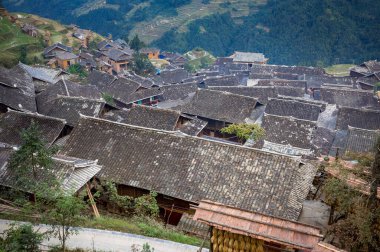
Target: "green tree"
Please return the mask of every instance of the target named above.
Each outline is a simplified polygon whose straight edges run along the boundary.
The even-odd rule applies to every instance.
[[[23,224],[19,226],[13,225],[12,224],[11,228],[5,231],[5,238],[3,242],[4,252],[38,252],[40,251],[39,247],[41,244],[46,234],[41,234],[37,231],[33,231],[33,226],[29,224]]]
[[[30,191],[34,193],[34,201],[36,201],[36,195],[39,193],[43,194],[47,187],[50,187],[56,185],[56,181],[52,169],[53,162],[52,157],[56,152],[57,148],[48,148],[46,143],[41,138],[42,134],[39,129],[37,123],[32,122],[30,126],[21,132],[22,144],[18,150],[12,154],[10,158],[9,167],[14,173],[17,187],[24,191]]]
[[[83,68],[80,64],[72,64],[74,65],[70,65],[69,69],[68,67],[68,71],[71,75],[72,74],[78,75],[81,78],[85,78],[89,75],[88,74]]]
[[[153,191],[148,194],[142,196],[135,199],[135,211],[138,215],[154,217],[157,217],[159,212],[159,208],[156,200],[157,194],[157,193]]]
[[[131,40],[129,44],[131,49],[132,49],[138,52],[143,48],[146,46],[144,42],[140,40],[137,34],[136,34],[132,40]]]
[[[188,62],[184,65],[184,69],[191,73],[195,73],[197,71],[197,67],[192,63]]]
[[[69,237],[78,233],[76,230],[71,228],[71,227],[77,224],[82,218],[81,213],[85,206],[83,202],[79,199],[71,195],[65,195],[63,194],[56,198],[53,209],[48,211],[47,216],[52,226],[52,234],[60,240],[63,252],[67,251],[66,250],[66,242]]]
[[[19,61],[25,64],[28,64],[27,59],[27,48],[24,44],[22,47],[21,45],[20,52]]]
[[[260,125],[256,124],[248,124],[242,123],[244,124],[232,124],[228,126],[221,129],[220,131],[223,133],[231,134],[232,135],[236,135],[241,142],[250,139],[254,139],[252,140],[257,141],[259,140],[265,136],[265,131]]]
[[[145,76],[156,73],[155,72],[155,68],[152,64],[147,56],[143,54],[137,53],[136,52],[133,56],[133,60],[130,63],[130,67],[136,74],[144,76]]]

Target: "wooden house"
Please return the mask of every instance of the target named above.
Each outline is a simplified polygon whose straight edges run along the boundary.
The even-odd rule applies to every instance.
[[[26,23],[27,24],[23,24],[21,28],[24,33],[28,34],[28,35],[33,37],[37,37],[39,33],[38,32],[37,28],[34,26],[30,24]]]
[[[224,92],[205,89],[197,90],[191,101],[180,108],[183,113],[190,115],[196,116],[199,118],[208,122],[208,124],[204,131],[204,134],[214,137],[219,137],[224,138],[225,136],[219,131],[223,128],[234,123],[242,123],[255,122],[260,116],[260,111],[262,111],[263,106],[255,98]],[[232,136],[228,136],[230,140],[236,139]]]
[[[114,72],[117,73],[128,69],[128,63],[131,61],[133,52],[129,50],[122,50],[111,48],[110,50],[104,51],[102,53],[101,59],[111,65]]]
[[[64,45],[60,43],[56,43],[52,45],[46,48],[45,48],[43,53],[44,57],[50,59],[50,58],[54,58],[56,54],[60,52],[60,53],[69,52],[67,53],[72,53],[72,48]]]
[[[205,224],[210,227],[209,231],[210,243],[210,251],[214,252],[231,251],[249,252],[254,251],[272,252],[285,251],[316,252],[343,252],[343,251],[331,245],[322,242],[324,236],[319,228],[295,221],[284,218],[279,218],[254,211],[250,211],[207,200],[202,200],[196,210],[193,220]]]
[[[87,117],[82,117],[72,132],[66,144],[60,154],[86,159],[98,159],[103,168],[96,177],[117,183],[119,194],[137,197],[147,193],[151,190],[155,190],[158,194],[157,198],[161,215],[168,223],[177,224],[182,214],[192,212],[190,206],[198,203],[203,199],[217,200],[222,203],[292,220],[297,220],[302,208],[302,204],[308,193],[316,172],[316,167],[288,156],[280,155],[244,147],[171,132],[140,127]]]
[[[140,53],[144,54],[150,59],[159,59],[160,51],[159,49],[155,48],[142,48],[140,51]]]

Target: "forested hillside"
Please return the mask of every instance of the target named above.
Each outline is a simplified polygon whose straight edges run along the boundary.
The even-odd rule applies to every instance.
[[[166,50],[185,52],[197,47],[202,47],[217,56],[223,56],[231,54],[235,50],[264,52],[270,59],[270,63],[283,64],[325,65],[341,63],[358,63],[363,60],[380,58],[380,6],[377,0],[310,0],[306,1],[290,0],[250,0],[236,0],[232,1],[212,0],[135,0],[128,1],[120,0],[73,0],[69,1],[59,0],[5,0],[4,4],[11,11],[19,11],[35,13],[47,17],[58,20],[66,24],[75,23],[84,28],[92,29],[104,35],[111,33],[114,38],[119,37],[131,36],[137,33],[147,42]]]

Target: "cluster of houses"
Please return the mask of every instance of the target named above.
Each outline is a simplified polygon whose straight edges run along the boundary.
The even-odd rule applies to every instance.
[[[304,218],[305,205],[313,188],[313,182],[318,169],[312,160],[323,155],[341,156],[348,152],[371,152],[380,131],[380,103],[373,90],[379,81],[380,62],[370,61],[352,69],[350,76],[337,77],[326,74],[323,69],[310,67],[269,65],[263,54],[237,52],[230,57],[220,58],[208,69],[192,75],[183,69],[184,59],[176,54],[165,54],[171,66],[148,78],[129,71],[127,66],[133,51],[121,41],[106,40],[98,44],[99,57],[84,52],[77,56],[65,46],[58,44],[45,49],[45,57],[52,57],[62,69],[53,69],[20,64],[11,69],[0,68],[0,185],[12,188],[12,172],[6,168],[10,154],[21,145],[20,131],[30,126],[33,121],[38,125],[47,146],[60,146],[60,152],[53,158],[60,175],[65,173],[62,186],[74,192],[99,179],[117,183],[120,194],[138,197],[152,190],[156,191],[161,216],[166,223],[176,226],[186,232],[205,235],[211,225],[211,251],[251,251],[252,246],[260,246],[266,251],[340,251],[336,248],[323,242],[322,227],[310,226],[319,211],[312,211]],[[267,131],[262,140],[241,142],[233,135],[223,134],[220,130],[229,124],[252,123],[258,124]],[[77,83],[70,80],[70,75],[63,69],[74,62],[78,62],[90,71],[85,83]],[[143,50],[150,58],[160,57],[160,52],[154,49]],[[227,236],[231,242],[223,242]]]

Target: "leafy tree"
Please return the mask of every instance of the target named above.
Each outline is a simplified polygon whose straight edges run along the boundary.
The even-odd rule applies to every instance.
[[[144,76],[145,76],[156,73],[155,72],[155,68],[152,64],[149,59],[145,54],[135,53],[133,56],[133,60],[131,61],[129,65],[130,67],[136,74]]]
[[[110,104],[111,105],[115,105],[115,102],[111,94],[107,93],[102,93],[102,97],[106,103]]]
[[[36,123],[33,121],[29,127],[21,132],[22,144],[18,150],[11,155],[10,160],[9,167],[14,173],[17,187],[23,190],[34,192],[34,201],[36,201],[36,194],[42,192],[42,195],[46,188],[56,185],[56,180],[54,179],[54,175],[52,171],[52,166],[53,162],[52,157],[56,152],[57,148],[48,148],[45,143],[41,138],[42,134],[39,129]],[[44,181],[40,181],[42,177]]]
[[[5,231],[5,238],[3,242],[4,252],[40,252],[39,246],[42,242],[46,234],[42,234],[37,231],[34,231],[32,225],[28,224],[23,224],[19,226],[13,225],[12,224],[11,228]]]
[[[159,212],[159,208],[156,200],[157,194],[157,193],[153,191],[148,194],[137,198],[135,201],[135,211],[138,215],[154,217],[157,217]]]
[[[221,129],[221,132],[233,135],[236,135],[240,141],[245,141],[249,139],[254,139],[252,140],[257,141],[261,139],[265,135],[265,131],[262,127],[257,124],[233,124]]]
[[[25,64],[28,64],[27,55],[27,48],[24,44],[22,47],[21,45],[20,52],[19,61]]]
[[[68,71],[71,75],[72,74],[78,75],[81,78],[85,78],[89,75],[88,74],[83,68],[80,64],[72,64],[74,65],[70,65],[69,69],[68,67]]]
[[[65,252],[66,250],[66,242],[69,237],[75,234],[77,234],[77,230],[70,228],[75,225],[82,219],[81,214],[82,211],[85,207],[84,203],[79,199],[71,195],[67,195],[61,194],[56,200],[52,209],[47,213],[47,217],[48,217],[52,226],[53,231],[53,235],[59,239],[61,243],[62,250]]]
[[[140,40],[137,34],[136,34],[132,40],[131,40],[129,44],[131,49],[132,49],[138,52],[144,47],[146,46],[144,42]]]

